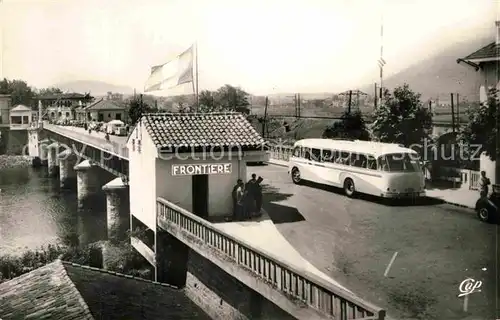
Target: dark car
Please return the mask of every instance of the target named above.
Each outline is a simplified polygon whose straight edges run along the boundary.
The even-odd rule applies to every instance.
[[[481,197],[476,203],[476,211],[479,219],[484,222],[498,222],[499,218],[499,214],[498,209],[500,205],[500,190],[498,185],[493,185],[493,192],[487,197]]]

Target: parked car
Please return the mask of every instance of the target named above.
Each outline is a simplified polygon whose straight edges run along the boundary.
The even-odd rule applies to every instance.
[[[488,222],[491,223],[495,222],[499,222],[499,212],[498,208],[500,207],[500,185],[493,185],[493,192],[487,197],[481,197],[476,203],[476,207],[475,209],[479,219],[484,222]]]
[[[109,134],[116,134],[116,132],[122,132],[120,128],[125,128],[125,123],[119,120],[111,120],[106,124],[107,126],[106,132]]]

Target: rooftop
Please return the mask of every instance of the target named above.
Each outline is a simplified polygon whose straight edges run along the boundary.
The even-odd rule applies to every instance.
[[[234,112],[227,113],[168,113],[146,114],[141,120],[157,148],[163,149],[172,148],[180,148],[193,149],[210,147],[229,148],[237,147],[248,150],[256,150],[262,147],[264,140],[257,132],[243,114]]]
[[[49,94],[37,97],[36,98],[36,99],[47,100],[68,99],[85,99],[86,95],[85,94],[75,93],[61,93],[59,94]]]
[[[21,112],[26,111],[32,111],[32,109],[24,105],[23,105],[20,104],[15,107],[11,109],[11,112],[15,112],[17,111]]]
[[[492,61],[495,59],[500,57],[500,45],[494,42],[491,43],[470,54],[464,58],[463,59],[463,60],[470,61],[474,62],[475,60],[492,59]]]
[[[1,316],[3,320],[14,319],[77,319],[82,320],[105,319],[127,320],[142,319],[211,319],[180,290],[170,286],[107,271],[56,260],[56,261],[14,279],[0,284],[0,304]]]
[[[126,109],[111,100],[107,100],[102,98],[95,102],[85,108],[83,108],[87,111],[111,110],[116,110],[121,111]]]

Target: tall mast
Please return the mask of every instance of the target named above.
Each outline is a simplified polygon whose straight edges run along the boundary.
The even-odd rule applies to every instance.
[[[198,45],[196,41],[195,43],[195,63],[196,75],[195,73],[196,79],[196,89],[195,93],[196,101],[197,111],[199,111],[199,87],[198,74],[199,76],[198,69]]]

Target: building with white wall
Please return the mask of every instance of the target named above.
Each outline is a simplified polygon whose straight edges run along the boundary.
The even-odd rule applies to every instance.
[[[238,113],[189,114],[177,113],[173,114],[151,114],[143,116],[129,136],[127,142],[129,153],[129,180],[131,198],[130,203],[130,212],[132,217],[138,220],[155,233],[157,228],[156,198],[161,197],[191,212],[208,220],[231,216],[233,211],[232,190],[238,179],[246,180],[246,162],[266,161],[266,153],[264,149],[264,141],[243,115]],[[132,224],[131,229],[136,229]]]
[[[27,130],[31,125],[35,111],[28,107],[23,105],[18,105],[10,110],[10,130]]]

